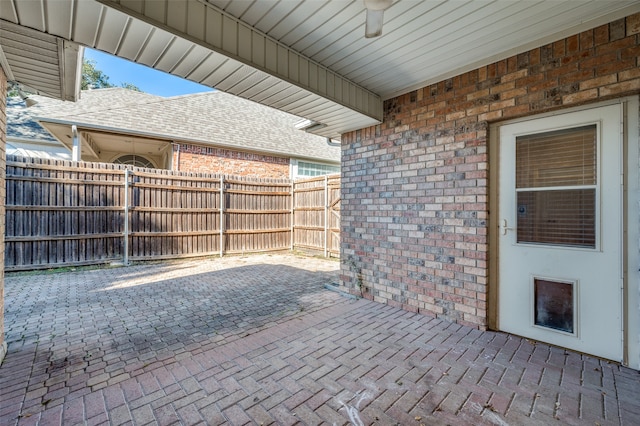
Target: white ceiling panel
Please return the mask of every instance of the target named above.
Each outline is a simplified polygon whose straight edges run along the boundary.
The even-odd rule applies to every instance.
[[[279,80],[274,77],[267,74],[269,76],[260,82],[249,88],[239,93],[239,95],[248,99],[252,99],[259,103],[271,93],[271,94],[284,89],[288,85],[284,82]]]
[[[14,23],[18,23],[19,21],[15,7],[15,4],[12,2],[0,2],[0,19],[10,22]]]
[[[408,47],[392,53],[381,61],[376,61],[380,66],[374,77],[359,75],[358,71],[346,74],[364,86],[375,85],[388,97],[402,93],[397,88],[408,74],[412,79],[411,70],[420,69],[429,74],[436,75],[435,79],[420,81],[407,88],[415,89],[444,79],[532,48],[554,41],[557,37],[549,37],[545,43],[540,42],[539,34],[553,34],[567,21],[585,22],[607,9],[601,3],[586,13],[579,2],[531,2],[526,9],[521,9],[516,13],[504,19],[496,19],[492,14],[490,25],[482,31],[483,36],[479,39],[472,29],[486,25],[486,19],[474,24],[468,24],[469,32],[456,33],[445,27],[425,37],[424,55],[417,57]],[[396,75],[381,71],[396,65]],[[497,52],[502,52],[491,56],[485,46],[491,46]],[[458,46],[455,55],[451,55],[453,45]],[[367,63],[364,69],[371,70],[376,68]],[[478,51],[483,49],[487,52],[482,56],[478,56]],[[514,49],[513,44],[526,47]],[[508,9],[513,12],[513,8]]]
[[[201,62],[187,77],[189,80],[201,83],[216,69],[220,67],[222,64],[228,60],[220,55],[217,55],[213,53],[209,53]]]
[[[260,103],[267,104],[267,99],[273,99],[276,94],[283,92],[287,90],[296,90],[285,82],[281,81],[274,81],[273,76],[266,81],[268,86],[264,87],[260,87],[260,91],[254,94],[253,95],[253,99]],[[261,86],[260,84],[256,86]]]
[[[37,93],[66,100],[74,100],[78,98],[79,88],[76,89],[74,84],[70,84],[78,75],[81,55],[79,46],[43,32],[6,21],[0,21],[0,63],[10,81],[20,84],[26,90]]]
[[[213,87],[217,87],[217,85],[236,72],[242,67],[242,64],[232,59],[228,59],[216,69],[211,72],[201,83],[208,86]]]
[[[296,50],[302,50],[309,45],[315,43],[314,39],[307,37],[308,34],[313,32],[322,33],[322,28],[329,20],[334,19],[335,15],[340,15],[345,16],[345,20],[348,20],[350,16],[354,16],[360,13],[361,9],[357,3],[351,2],[342,2],[342,8],[337,10],[331,15],[327,15],[325,11],[319,9],[294,28],[290,28],[288,32],[281,37],[280,41],[285,44],[291,46]],[[324,6],[324,2],[318,2],[318,6]]]
[[[317,0],[270,2],[255,1],[247,10],[237,8],[236,4],[249,2],[208,0],[212,4],[285,45],[358,85],[387,98],[436,82],[464,71],[552,41],[611,21],[640,10],[640,3],[635,0],[531,0],[523,1],[501,0],[436,0],[424,1],[398,0],[385,11],[382,37],[371,39],[363,38],[365,15],[362,1],[334,0],[326,2]]]
[[[270,36],[282,42],[285,37],[290,33],[301,28],[306,32],[308,32],[309,25],[307,21],[314,16],[316,16],[321,13],[321,9],[325,6],[327,2],[318,0],[295,8],[290,8],[286,19],[279,19],[277,24],[269,31]],[[293,26],[290,25],[293,21],[297,24]]]
[[[360,38],[350,46],[332,52],[327,50],[317,55],[316,60],[323,56],[325,61],[331,63],[334,69],[349,73],[353,72],[354,68],[370,70],[369,64],[373,62],[380,62],[380,58],[373,56],[362,60],[356,52],[368,48],[375,43],[376,48],[388,52],[383,61],[394,62],[391,58],[401,56],[398,52],[412,52],[412,56],[416,58],[415,47],[411,43],[415,36],[415,32],[422,33],[421,42],[423,49],[430,49],[432,41],[439,41],[437,35],[441,32],[442,28],[437,28],[434,22],[445,16],[449,19],[457,20],[462,25],[467,25],[474,21],[482,23],[482,18],[476,19],[477,15],[485,17],[492,14],[503,12],[510,8],[499,4],[473,3],[469,2],[463,7],[450,3],[441,4],[437,7],[433,7],[428,3],[421,3],[417,6],[407,10],[399,16],[390,17],[384,28],[387,32],[387,37],[380,40]],[[425,15],[428,11],[428,20],[425,19]]]
[[[333,16],[327,11],[323,11],[318,14],[322,16],[330,17],[321,27],[311,32],[301,35],[301,40],[295,43],[295,48],[308,57],[313,59],[313,55],[326,49],[338,50],[343,47],[348,46],[349,42],[348,34],[351,34],[351,41],[356,39],[356,29],[352,24],[361,20],[362,34],[364,34],[364,8],[359,3],[354,3],[351,7],[343,9]],[[318,32],[321,37],[309,37],[314,32]],[[325,31],[329,26],[333,29],[330,31]]]
[[[303,6],[303,2],[294,2],[280,1],[268,9],[253,26],[256,29],[266,34],[269,34],[276,31],[277,25],[286,20],[286,18],[292,14],[292,12],[299,8],[309,7],[308,4]],[[267,5],[262,5],[256,1],[255,5],[263,8]],[[277,37],[270,35],[272,37],[277,40]]]
[[[239,66],[237,70],[219,82],[217,86],[222,90],[227,92],[233,90],[233,88],[243,81],[250,81],[252,77],[256,71],[246,67]]]
[[[13,1],[13,7],[11,7],[3,1],[2,4],[2,8],[14,9],[17,20],[12,22],[18,22],[22,25],[41,31],[46,31],[47,29],[45,23],[45,11],[43,3],[39,1]]]
[[[154,68],[173,73],[174,69],[176,69],[182,61],[186,59],[194,45],[193,43],[187,40],[176,37],[171,40],[171,42],[163,52],[161,56],[154,66]],[[206,56],[204,50],[199,52],[202,56]],[[179,73],[175,72],[175,75],[184,76]]]
[[[125,48],[123,53],[121,49],[121,44],[124,36],[132,29],[127,27],[134,21],[125,15],[116,13],[109,9],[104,8],[99,28],[97,28],[97,38],[94,47],[97,49],[108,52],[118,52],[127,59],[132,59],[139,50],[139,42],[135,44],[133,56],[125,56],[124,52],[130,55],[133,54]],[[144,40],[147,34],[143,32],[138,35],[138,40],[141,36]],[[147,27],[146,32],[150,30]]]
[[[477,48],[473,43],[472,31],[488,33],[483,19],[478,19],[473,14],[460,17],[460,22],[471,31],[467,33],[458,33],[452,32],[446,27],[434,28],[431,32],[423,34],[423,46],[424,56],[417,57],[414,51],[415,47],[410,44],[403,45],[402,38],[398,44],[403,46],[390,52],[383,60],[350,60],[349,65],[342,68],[347,73],[365,84],[380,84],[384,82],[389,87],[393,87],[393,84],[388,84],[386,79],[391,79],[388,74],[381,71],[391,64],[407,64],[401,68],[409,70],[419,66],[423,66],[435,71],[435,64],[441,62],[451,63],[453,55],[464,62],[465,56],[472,55]],[[532,10],[523,11],[515,3],[496,9],[490,5],[478,11],[484,16],[493,18],[491,32],[503,34],[504,29],[516,29],[513,25],[509,23],[517,12],[529,16]],[[453,43],[462,46],[453,54],[450,47]],[[532,8],[534,12],[537,7],[549,10],[548,6],[540,3]],[[374,62],[382,63],[382,67],[375,69],[370,65]],[[488,41],[490,36],[485,35],[482,41]],[[442,70],[430,72],[442,74]]]
[[[86,46],[95,46],[97,34],[101,26],[101,22],[103,13],[103,6],[94,2],[80,1],[76,5],[75,14],[76,18],[74,20],[72,39],[77,42]],[[113,31],[123,31],[116,27]]]
[[[243,80],[239,82],[234,86],[231,89],[240,96],[247,97],[247,91],[257,86],[261,83],[265,82],[269,77],[269,75],[261,71],[256,70],[252,74],[248,76]]]
[[[109,49],[102,49],[108,52],[123,58],[133,61],[138,62],[141,53],[149,40],[155,32],[154,28],[139,21],[131,18],[127,18],[127,23],[122,33],[118,34],[120,38],[116,48]],[[108,10],[107,17],[109,17],[111,12],[115,15],[116,11]],[[104,27],[108,28],[106,19]],[[104,30],[102,33],[109,32]]]
[[[299,115],[306,111],[322,111],[322,109],[325,104],[321,99],[317,99],[312,96],[308,96],[290,104],[290,111],[295,115]]]
[[[309,102],[313,99],[313,95],[306,91],[301,89],[295,90],[296,89],[291,87],[281,92],[276,94],[270,98],[267,99],[267,102],[275,108],[280,109],[284,107],[290,108],[293,105],[297,105],[299,101]]]
[[[71,39],[73,29],[72,26],[74,10],[71,3],[65,2],[61,2],[54,7],[48,8],[45,16],[46,22],[47,32],[65,39]]]
[[[244,16],[247,10],[250,9],[254,1],[236,1],[222,0],[224,1],[219,1],[211,2],[220,8],[226,8],[229,14],[236,16]],[[271,7],[278,2],[272,0],[267,3],[271,3]]]
[[[137,59],[137,62],[155,68],[155,66],[175,38],[172,34],[156,29],[154,30],[141,51]]]
[[[190,43],[190,46],[186,47],[187,52],[180,61],[170,72],[172,74],[180,76],[184,78],[192,74],[192,73],[203,61],[209,55],[209,50],[201,46]]]

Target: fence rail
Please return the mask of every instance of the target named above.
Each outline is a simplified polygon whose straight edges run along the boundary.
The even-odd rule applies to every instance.
[[[276,179],[255,179],[137,168],[121,165],[24,158],[8,155],[6,179],[6,207],[5,270],[10,271],[138,260],[161,259],[249,252],[301,249],[323,252],[325,256],[339,256],[339,218],[340,184],[339,175],[295,181]]]

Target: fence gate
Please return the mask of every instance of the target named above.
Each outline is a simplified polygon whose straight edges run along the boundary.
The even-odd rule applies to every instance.
[[[330,175],[295,181],[293,190],[294,200],[293,208],[294,236],[293,246],[296,248],[323,252],[325,256],[339,256],[340,250],[340,175]]]

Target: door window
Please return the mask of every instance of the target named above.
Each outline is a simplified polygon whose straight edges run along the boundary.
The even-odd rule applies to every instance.
[[[517,203],[517,243],[556,245],[587,248],[596,248],[597,164],[597,125],[593,125],[516,137],[516,181]]]

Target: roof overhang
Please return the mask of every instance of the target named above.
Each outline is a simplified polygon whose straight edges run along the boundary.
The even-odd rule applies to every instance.
[[[161,154],[174,141],[159,134],[151,134],[139,132],[125,131],[121,129],[63,120],[36,118],[37,122],[50,133],[68,149],[72,150],[73,144],[72,126],[76,125],[78,134],[81,139],[81,155],[83,159],[91,161],[98,161],[104,153],[113,153],[156,156]]]
[[[11,1],[0,9],[0,18],[113,54],[280,110],[307,118],[324,125],[317,134],[338,139],[344,132],[377,124],[382,118],[382,100],[378,95],[350,81],[214,7],[210,3],[197,0],[186,0],[166,3],[162,1],[121,2],[87,0],[80,2],[69,0],[31,2]],[[188,26],[178,24],[186,12],[191,18]]]
[[[0,11],[1,19],[90,47],[303,117],[317,124],[309,129],[313,133],[337,139],[345,132],[379,123],[382,118],[382,101],[459,74],[640,12],[640,0],[588,0],[522,1],[500,0],[446,1],[396,1],[385,11],[382,36],[368,39],[364,37],[365,8],[362,1],[340,0],[259,1],[213,0],[44,0],[36,1],[5,0]]]
[[[151,56],[146,65],[199,82],[208,86],[296,115],[321,123],[312,133],[339,139],[342,133],[376,124],[382,120],[382,100],[379,96],[303,55],[207,2],[198,0],[184,0],[178,3],[150,0],[143,0],[135,4],[111,0],[96,0],[137,21],[129,20],[126,37],[144,39],[146,43],[159,43],[163,46],[161,56]],[[176,52],[180,56],[178,65],[174,59]],[[168,37],[172,44],[163,42]],[[131,31],[134,25],[139,32]],[[139,58],[131,58],[141,63]],[[120,44],[127,43],[121,39]]]
[[[38,94],[68,101],[75,101],[79,98],[83,48],[76,43],[33,29],[2,20],[0,20],[0,63],[9,81],[19,84],[23,90]]]
[[[159,155],[173,143],[180,143],[211,147],[215,147],[238,151],[259,153],[281,157],[301,159],[315,162],[338,163],[327,159],[319,159],[315,157],[302,155],[298,153],[291,153],[284,150],[262,149],[250,150],[245,147],[240,148],[236,145],[222,141],[215,142],[185,137],[171,137],[162,133],[152,133],[129,129],[125,129],[67,120],[42,117],[37,117],[36,121],[67,148],[71,151],[73,144],[71,128],[75,124],[79,135],[82,139],[82,158],[95,161],[105,152],[113,152],[128,153],[140,155]]]

